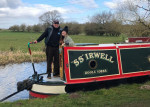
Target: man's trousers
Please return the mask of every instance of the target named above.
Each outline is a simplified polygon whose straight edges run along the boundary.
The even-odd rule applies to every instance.
[[[59,47],[55,47],[47,46],[46,49],[47,63],[47,73],[50,74],[52,70],[51,66],[53,61],[54,63],[54,72],[55,74],[59,74]]]

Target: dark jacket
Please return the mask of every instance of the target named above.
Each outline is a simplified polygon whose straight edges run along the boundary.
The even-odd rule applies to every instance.
[[[49,27],[45,30],[44,33],[37,39],[37,42],[39,42],[42,41],[45,38],[45,45],[50,45],[50,46],[53,46],[54,45],[54,47],[56,46],[57,47],[59,46],[59,39],[60,39],[61,30],[60,27],[56,29],[56,28],[55,28],[52,26]],[[50,39],[52,38],[51,36],[57,36],[57,39],[55,41],[53,41],[54,43],[57,43],[57,44],[55,44],[55,45],[53,43],[49,43],[52,42]],[[56,35],[53,35],[54,31]],[[57,46],[56,45],[57,45]]]

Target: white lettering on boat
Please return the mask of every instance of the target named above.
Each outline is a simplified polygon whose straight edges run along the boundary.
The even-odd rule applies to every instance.
[[[75,59],[72,61],[70,62],[72,63],[77,67],[82,63],[85,61],[87,61],[91,59],[102,59],[107,61],[111,63],[114,63],[113,58],[114,57],[107,55],[109,54],[97,52],[92,52],[94,53],[89,53],[83,54],[76,59]]]
[[[98,70],[86,71],[83,73],[86,75],[98,74],[107,73],[107,70],[105,69],[100,69],[102,70]]]

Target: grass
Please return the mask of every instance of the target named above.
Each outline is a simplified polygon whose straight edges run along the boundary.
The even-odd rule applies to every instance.
[[[28,42],[30,42],[36,40],[41,33],[30,33],[18,32],[2,31],[0,33],[0,51],[15,51],[20,50],[24,52],[27,52],[28,51],[28,47],[27,46]],[[40,43],[42,44],[37,44],[33,46],[32,45],[33,50],[41,50],[41,49],[44,45],[44,43]]]
[[[31,42],[37,39],[42,33],[37,33],[19,32],[12,32],[7,30],[3,30],[1,31],[0,32],[0,65],[4,65],[10,63],[18,63],[30,61],[30,57],[28,53],[28,42]],[[75,43],[100,43],[98,44],[107,43],[113,43],[122,42],[122,37],[113,37],[95,36],[77,35],[70,35],[72,39],[73,39]],[[45,47],[44,40],[40,43],[29,46],[31,47],[31,51],[35,53],[33,56],[34,56],[34,61],[38,62],[39,61],[45,61],[45,53],[44,51]],[[18,57],[15,56],[18,55]]]
[[[57,96],[52,97],[45,99],[38,99],[22,100],[11,103],[9,102],[4,103],[0,103],[0,106],[9,107],[42,107],[40,106],[45,107],[81,107],[116,107],[149,107],[150,103],[149,101],[150,97],[150,89],[141,89],[140,87],[144,85],[150,85],[150,81],[147,82],[143,84],[135,84],[137,83],[131,84],[123,84],[116,87],[112,87],[108,89],[102,88],[104,89],[100,89],[93,91],[89,91],[85,92],[81,91],[69,94],[64,94]]]
[[[106,36],[93,36],[79,35],[71,35],[71,37],[74,41],[76,43],[96,43],[100,44],[109,43],[115,43],[122,42],[122,37],[114,37],[108,36],[110,37]]]
[[[9,51],[7,50],[13,51],[20,50],[24,52],[27,52],[28,51],[27,46],[28,42],[30,42],[35,40],[43,33],[35,33],[19,32],[2,31],[0,33],[0,51]],[[98,36],[94,36],[78,35],[71,35],[71,37],[74,41],[76,43],[113,43],[122,42],[122,38],[120,37],[110,37]],[[30,46],[33,48],[32,50],[38,51],[43,49],[44,45],[44,42],[42,42],[35,45]]]

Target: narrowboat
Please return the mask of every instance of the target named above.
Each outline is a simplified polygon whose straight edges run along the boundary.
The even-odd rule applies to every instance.
[[[150,37],[129,37],[127,40],[127,42],[132,43],[137,43],[142,42],[140,43],[146,42],[150,42]]]
[[[42,81],[33,84],[30,90],[29,91],[30,97],[44,98],[55,95],[66,93],[68,92],[67,86],[75,84],[83,84],[99,82],[103,81],[116,80],[127,78],[129,78],[150,75],[150,43],[130,43],[106,44],[84,43],[80,43],[73,47],[63,47],[61,52],[60,55],[60,77],[53,77],[52,75],[52,79],[48,79],[46,78],[47,74],[41,75],[43,77]]]

